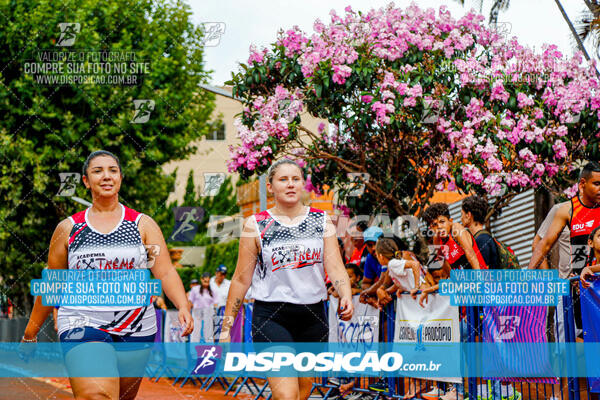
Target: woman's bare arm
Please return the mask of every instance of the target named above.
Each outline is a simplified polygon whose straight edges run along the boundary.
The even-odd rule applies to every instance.
[[[48,264],[48,269],[66,269],[68,266],[68,238],[73,225],[69,219],[65,219],[58,224],[52,236],[49,249]],[[37,296],[34,303],[34,306],[24,333],[25,340],[31,340],[37,337],[38,332],[48,316],[52,311],[55,306],[44,306],[41,300],[41,296]]]
[[[252,216],[246,220],[239,243],[238,259],[229,290],[224,313],[223,325],[221,331],[220,341],[230,341],[230,331],[236,316],[242,306],[247,292],[251,284],[259,252],[258,242],[257,244],[258,233],[254,225],[254,217]]]

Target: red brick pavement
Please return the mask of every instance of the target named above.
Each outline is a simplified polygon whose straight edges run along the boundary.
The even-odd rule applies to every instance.
[[[0,378],[0,400],[43,400],[48,399],[59,400],[74,399],[67,378]],[[207,392],[196,387],[189,383],[182,388],[171,385],[172,381],[162,378],[156,383],[145,378],[139,390],[137,400],[177,399],[185,400],[192,399],[202,400],[231,399],[233,397],[224,395],[224,390],[216,385]],[[252,396],[240,393],[236,398],[242,400],[251,400]]]

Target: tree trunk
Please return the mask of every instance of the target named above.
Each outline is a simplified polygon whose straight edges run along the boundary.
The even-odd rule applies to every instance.
[[[583,53],[585,57],[588,61],[590,61],[590,57],[585,48],[581,39],[577,33],[573,24],[566,13],[560,1],[561,0],[555,0],[556,3],[563,17],[568,25],[571,32],[576,41],[578,47]]]

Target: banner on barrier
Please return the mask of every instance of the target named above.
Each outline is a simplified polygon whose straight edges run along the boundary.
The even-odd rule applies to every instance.
[[[213,342],[214,338],[213,334],[214,330],[214,323],[215,309],[211,306],[210,308],[198,309],[192,309],[192,315],[194,322],[194,329],[190,337],[190,342],[198,343]]]
[[[243,334],[244,312],[244,308],[242,307],[236,317],[230,331],[231,342],[235,342],[238,343],[243,341]],[[219,307],[213,317],[213,338],[218,339],[220,335],[223,322],[224,318],[224,311],[225,307]]]
[[[483,307],[483,322],[482,333],[484,341],[493,344],[490,348],[490,352],[486,355],[489,371],[497,371],[497,375],[490,376],[502,376],[509,374],[512,378],[506,378],[507,381],[526,381],[534,383],[548,383],[555,384],[559,382],[554,378],[550,378],[553,374],[550,361],[550,356],[548,347],[542,347],[543,351],[537,348],[530,353],[522,349],[513,347],[512,350],[505,345],[509,343],[547,343],[546,328],[547,308],[542,306],[499,306],[495,307]],[[534,376],[532,371],[538,371],[540,378]],[[514,371],[511,375],[508,371]],[[521,376],[528,378],[519,378]]]
[[[329,327],[329,342],[336,343],[365,343],[367,344],[379,342],[379,310],[367,304],[359,303],[359,296],[353,296],[354,315],[350,321],[343,321],[338,318],[337,310],[339,305],[338,299],[334,297],[330,298],[328,313]]]
[[[598,312],[600,308],[600,280],[594,278],[593,284],[587,290],[580,286],[580,296],[584,341],[586,343],[590,342],[595,343],[600,342],[600,316]],[[589,387],[591,392],[596,393],[600,393],[600,378],[588,378]],[[597,359],[591,357],[586,358],[588,368],[592,370],[598,363]]]
[[[406,293],[398,297],[396,304],[396,315],[394,335],[394,342],[405,343],[416,343],[415,350],[427,352],[427,344],[438,344],[460,342],[460,336],[458,307],[450,306],[450,297],[437,294],[430,294],[424,308],[419,305],[418,301]],[[463,379],[454,377],[448,378],[437,378],[443,381],[460,383]]]

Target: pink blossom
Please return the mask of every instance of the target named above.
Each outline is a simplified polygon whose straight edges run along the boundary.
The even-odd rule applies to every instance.
[[[371,103],[373,100],[373,96],[369,95],[364,95],[361,97],[361,101],[365,103]]]
[[[579,188],[579,184],[577,183],[572,186],[564,190],[563,193],[565,193],[569,199],[574,197],[577,195]]]
[[[340,84],[344,84],[347,78],[351,75],[352,71],[353,70],[349,67],[345,65],[334,65],[333,67],[334,73],[332,77],[332,80],[336,83]]]
[[[493,144],[493,142],[488,138],[485,146],[478,144],[475,149],[475,152],[478,153],[483,160],[487,160],[495,154],[497,153],[497,146]]]
[[[414,97],[409,97],[405,98],[403,103],[404,107],[415,107],[416,105],[416,98]]]
[[[490,100],[500,100],[504,103],[506,103],[509,99],[510,95],[509,94],[505,89],[502,80],[497,80],[494,84],[492,90],[490,98]]]
[[[531,150],[527,149],[521,149],[519,152],[519,156],[524,162],[524,166],[527,168],[531,168],[533,167],[537,160],[537,156],[532,153]]]
[[[468,164],[462,166],[462,172],[463,180],[468,183],[479,184],[484,180],[483,176],[480,170],[476,167],[472,165]]]
[[[541,176],[544,174],[545,170],[544,164],[536,163],[533,169],[532,174],[534,175]]]
[[[531,106],[535,104],[532,98],[524,93],[520,92],[519,92],[517,96],[518,106],[519,108],[523,108],[527,106]]]
[[[254,45],[253,45],[251,46],[250,47],[250,55],[247,62],[250,65],[254,63],[262,63],[268,51],[267,49],[263,49],[262,51],[258,51]]]
[[[568,129],[566,126],[562,125],[556,129],[556,135],[560,137],[566,136],[568,133]]]
[[[409,89],[408,94],[409,96],[414,97],[421,97],[423,93],[422,88],[420,84],[417,84]]]
[[[496,174],[492,174],[487,176],[484,180],[483,187],[490,196],[496,196],[502,194],[503,188],[501,184],[502,180],[500,176]]]
[[[555,141],[552,147],[555,153],[554,156],[557,159],[562,159],[566,158],[568,154],[567,149],[564,142],[560,139]]]
[[[487,159],[487,166],[490,171],[498,171],[496,172],[502,171],[503,167],[503,165],[501,161],[497,158],[494,156],[492,156]]]
[[[321,134],[324,132],[325,128],[325,126],[326,126],[324,122],[320,122],[322,123],[319,123],[318,128],[318,133]]]
[[[545,167],[546,168],[546,172],[548,176],[548,177],[552,177],[557,173],[559,169],[558,165],[557,165],[553,163],[547,163]]]

